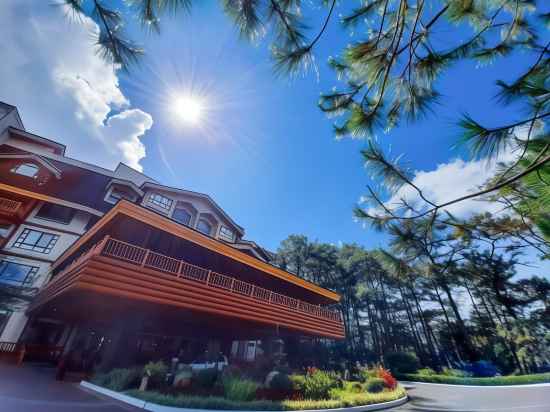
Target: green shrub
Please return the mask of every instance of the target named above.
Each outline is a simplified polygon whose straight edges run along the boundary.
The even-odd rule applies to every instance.
[[[359,371],[359,378],[361,382],[367,382],[370,378],[374,378],[378,377],[378,369],[376,368],[364,368]]]
[[[347,382],[345,386],[345,390],[352,393],[359,393],[363,392],[364,388],[364,386],[359,382]]]
[[[197,385],[203,388],[209,389],[213,387],[216,381],[218,374],[218,370],[215,368],[210,368],[206,369],[202,369],[197,372],[194,378]]]
[[[477,385],[488,386],[511,385],[517,385],[539,383],[550,383],[550,373],[545,373],[543,374],[522,375],[516,376],[505,376],[484,378],[468,377],[460,377],[440,375],[435,375],[427,376],[415,374],[403,374],[398,377],[403,380],[423,382],[452,384],[463,385]]]
[[[371,378],[366,382],[365,387],[368,393],[378,393],[383,391],[385,387],[385,384],[383,379],[379,378]]]
[[[467,372],[462,370],[457,369],[447,368],[446,367],[442,369],[441,375],[455,377],[460,377],[464,378],[472,375]]]
[[[257,390],[259,386],[258,383],[248,379],[244,379],[235,377],[225,377],[222,382],[224,390],[225,397],[230,400],[235,401],[241,402],[250,401],[254,399]]]
[[[176,397],[155,392],[132,390],[127,392],[128,395],[150,402],[163,405],[184,408],[223,410],[275,411],[311,410],[316,409],[327,409],[349,407],[374,404],[393,400],[401,398],[407,394],[402,387],[398,387],[395,391],[386,391],[379,393],[362,393],[356,394],[346,393],[339,389],[339,397],[335,399],[316,400],[303,400],[297,401],[291,400],[279,401],[259,400],[247,402],[238,402],[219,397],[176,396]]]
[[[291,392],[294,386],[293,382],[289,376],[289,375],[282,373],[277,373],[271,380],[269,385],[270,389],[276,390],[284,392]]]
[[[145,365],[143,369],[143,373],[149,377],[148,387],[153,388],[157,388],[161,387],[165,383],[166,375],[168,372],[168,367],[162,360],[157,362],[150,362]]]
[[[293,390],[303,393],[305,385],[305,379],[306,379],[304,375],[303,375],[294,374],[289,376],[293,386]]]
[[[407,352],[393,352],[385,355],[384,358],[387,367],[391,372],[396,373],[416,373],[420,366],[419,362],[417,358],[413,353]]]
[[[337,387],[337,382],[335,378],[328,373],[320,370],[316,370],[306,374],[305,377],[303,389],[303,395],[306,399],[319,400],[328,398],[330,389]]]
[[[418,370],[416,373],[419,375],[426,376],[435,375],[437,374],[436,371],[431,368],[427,367],[428,368],[423,368]]]
[[[95,384],[116,391],[121,391],[130,389],[130,388],[139,386],[140,381],[142,376],[142,372],[140,368],[131,368],[129,369],[114,369],[107,373],[95,375],[91,381]]]

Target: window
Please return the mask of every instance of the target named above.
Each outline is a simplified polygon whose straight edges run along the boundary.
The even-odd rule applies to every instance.
[[[35,179],[37,175],[39,170],[38,166],[32,163],[23,163],[18,165],[11,169],[11,172],[24,176],[30,177]]]
[[[176,208],[173,213],[172,216],[173,219],[178,222],[185,225],[189,225],[191,221],[192,216],[186,209],[180,208]]]
[[[115,204],[121,199],[125,199],[131,201],[135,201],[136,197],[129,194],[124,191],[117,188],[113,187],[109,192],[105,200],[109,203],[114,204]]]
[[[172,204],[172,200],[164,196],[157,193],[152,193],[149,198],[149,202],[164,209],[168,210],[170,209]]]
[[[224,240],[231,242],[235,241],[234,240],[234,232],[228,228],[224,226],[221,226],[220,228],[219,237]]]
[[[5,260],[0,260],[0,282],[5,283],[12,285],[20,286],[32,284],[34,275],[38,272],[38,267],[31,266],[17,263]]]
[[[55,244],[60,236],[49,233],[28,229],[24,229],[23,231],[14,243],[14,247],[38,252],[47,254],[50,253]]]
[[[197,230],[205,234],[210,235],[212,230],[212,226],[208,221],[204,219],[200,219],[198,222],[197,226]]]
[[[65,224],[69,224],[74,216],[76,211],[68,207],[63,206],[50,203],[44,203],[36,215],[37,218],[54,221]]]

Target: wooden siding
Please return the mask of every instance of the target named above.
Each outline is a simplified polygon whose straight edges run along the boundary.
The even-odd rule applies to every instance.
[[[306,334],[337,339],[344,338],[343,326],[339,312],[297,300],[221,274],[209,271],[182,261],[158,254],[145,249],[106,237],[59,274],[37,297],[28,311],[34,312],[47,302],[69,291],[90,291],[102,294],[182,308],[194,311],[258,322],[258,323],[283,327]]]
[[[136,205],[125,200],[121,200],[95,224],[93,228],[85,234],[76,242],[53,264],[53,268],[59,266],[68,258],[75,253],[99,231],[116,217],[120,215],[128,216],[138,221],[156,228],[162,231],[187,240],[207,249],[225,256],[261,271],[268,276],[272,276],[306,289],[333,302],[337,302],[341,299],[338,294],[269,264],[240,251],[224,243],[185,226],[177,223],[146,208]]]

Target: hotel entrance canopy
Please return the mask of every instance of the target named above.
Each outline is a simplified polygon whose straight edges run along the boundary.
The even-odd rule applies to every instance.
[[[242,252],[221,241],[212,238],[146,208],[121,200],[55,262],[52,269],[52,279],[36,298],[27,311],[32,316],[46,315],[75,320],[97,316],[116,316],[117,307],[131,308],[151,311],[168,316],[198,320],[228,328],[241,329],[276,330],[281,333],[339,339],[345,337],[340,312],[333,307],[339,302],[339,295]]]

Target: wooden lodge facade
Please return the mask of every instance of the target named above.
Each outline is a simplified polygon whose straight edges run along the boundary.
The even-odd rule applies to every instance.
[[[314,337],[340,340],[345,335],[340,313],[336,308],[339,298],[337,294],[298,277],[271,264],[272,255],[254,242],[243,239],[244,229],[237,224],[207,195],[166,186],[123,164],[112,171],[66,157],[64,145],[26,132],[15,107],[0,102],[0,284],[27,297],[29,304],[15,305],[11,311],[0,305],[0,348],[15,344],[40,345],[55,348],[61,353],[71,350],[89,351],[100,348],[102,364],[126,364],[178,354],[190,360],[203,350],[227,355],[240,353],[238,342],[255,342]]]

